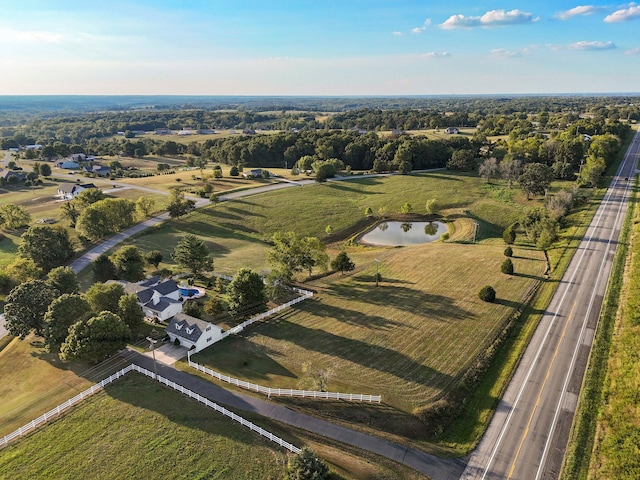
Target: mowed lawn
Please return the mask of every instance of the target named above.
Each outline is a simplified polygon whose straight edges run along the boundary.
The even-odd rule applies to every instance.
[[[130,373],[101,392],[81,403],[60,419],[0,451],[0,478],[114,479],[162,477],[168,479],[281,479],[288,457],[283,449],[209,408],[138,374]]]
[[[90,367],[80,364],[66,364],[60,361],[56,355],[48,353],[40,346],[40,339],[32,335],[23,340],[15,339],[0,352],[0,409],[0,437],[10,433],[75,395],[95,383],[80,375],[80,372],[84,372]],[[112,373],[105,369],[95,372],[98,381]]]
[[[301,368],[306,361],[313,371],[330,371],[328,391],[381,394],[385,403],[407,412],[430,403],[455,383],[468,365],[482,350],[545,270],[544,255],[536,250],[514,248],[515,276],[500,273],[504,245],[484,245],[437,243],[398,249],[353,249],[357,269],[348,275],[334,274],[309,284],[317,292],[316,296],[277,318],[253,327],[241,336],[228,339],[194,356],[195,360],[235,377],[274,387],[302,388],[307,380]],[[478,291],[485,284],[494,285],[498,297],[496,303],[485,303],[478,298]],[[379,259],[382,282],[375,287],[375,258]]]

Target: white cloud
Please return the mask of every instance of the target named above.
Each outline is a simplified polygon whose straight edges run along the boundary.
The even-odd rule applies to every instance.
[[[529,51],[528,49],[514,50],[510,50],[502,48],[497,48],[499,49],[494,49],[490,52],[492,56],[509,58],[514,57],[522,57],[528,55]]]
[[[404,34],[400,31],[394,31],[393,30],[392,35],[397,36],[401,36]]]
[[[633,48],[625,51],[624,53],[627,55],[640,55],[640,47],[636,47],[638,48]]]
[[[615,11],[614,13],[609,15],[603,20],[608,23],[622,22],[631,20],[636,19],[640,19],[640,6],[635,6],[633,5],[628,8]]]
[[[429,25],[430,27],[431,21],[431,19],[427,18],[429,19],[426,19],[422,26],[413,28],[411,31],[413,33],[420,33],[426,30]]]
[[[599,11],[603,8],[590,5],[586,5],[584,6],[578,6],[573,8],[557,14],[556,17],[562,20],[566,20],[576,16],[586,15],[590,15]]]
[[[24,43],[41,44],[45,43],[50,44],[57,44],[65,42],[66,38],[63,34],[47,31],[26,31],[6,29],[2,29],[0,32],[0,41],[10,43]]]
[[[428,52],[422,55],[422,56],[426,58],[443,58],[450,57],[452,53],[446,52]]]
[[[492,10],[481,16],[465,16],[460,14],[451,16],[444,22],[440,26],[445,29],[466,28],[481,26],[489,27],[506,25],[525,24],[536,22],[539,17],[534,17],[531,13],[514,10],[509,11],[501,10]]]
[[[606,42],[596,41],[587,42],[589,41],[581,41],[569,45],[569,49],[574,50],[585,50],[589,51],[606,50],[617,49],[616,45],[610,41]]]

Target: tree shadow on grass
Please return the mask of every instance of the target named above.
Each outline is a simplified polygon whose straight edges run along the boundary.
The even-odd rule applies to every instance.
[[[249,216],[265,218],[265,215],[255,212],[256,211],[244,210],[230,206],[226,206],[226,209],[240,215],[239,219]]]
[[[221,219],[234,220],[242,220],[243,216],[233,214],[223,210],[224,209],[201,209],[200,212],[202,214],[211,217],[217,221]],[[229,210],[228,208],[225,210]]]
[[[333,182],[328,185],[333,189],[335,189],[347,192],[351,192],[356,194],[369,195],[378,195],[383,193],[381,192],[368,191],[351,187],[347,185],[347,182]]]
[[[248,332],[248,338],[258,333],[268,338],[294,343],[303,348],[330,356],[334,356],[358,365],[392,375],[406,381],[427,386],[434,388],[443,387],[453,380],[451,376],[419,363],[407,356],[392,349],[358,340],[340,336],[324,330],[310,328],[290,321],[285,318],[279,318],[266,328],[255,329]]]
[[[375,274],[363,274],[352,277],[353,279],[359,282],[368,283],[375,283],[376,279],[375,278]],[[402,284],[413,285],[416,283],[408,281],[384,277],[380,282],[386,284]]]
[[[371,329],[388,331],[396,327],[400,327],[404,326],[403,324],[377,315],[366,315],[356,310],[337,307],[329,304],[310,299],[297,307],[301,310],[306,311],[318,316],[332,318],[340,322],[352,325]]]
[[[449,297],[427,293],[419,290],[406,287],[381,283],[377,288],[369,284],[365,285],[359,284],[334,284],[327,289],[328,293],[348,300],[361,301],[383,307],[391,306],[403,310],[410,311],[439,320],[465,320],[473,317],[472,313],[454,304],[453,300]]]
[[[266,346],[257,344],[239,336],[232,336],[214,348],[207,349],[198,354],[192,356],[192,360],[214,369],[217,364],[227,375],[237,378],[242,378],[251,382],[270,381],[272,376],[292,378],[298,377],[275,359],[285,355]]]

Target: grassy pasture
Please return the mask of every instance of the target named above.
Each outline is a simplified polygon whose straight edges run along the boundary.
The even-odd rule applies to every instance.
[[[80,390],[87,388],[94,383],[81,376],[88,366],[80,364],[66,364],[60,361],[57,356],[46,352],[40,347],[36,337],[31,336],[23,341],[16,339],[0,351],[0,376],[3,380],[0,385],[0,437],[8,434],[54,407],[72,397]],[[111,373],[102,372],[104,377]]]
[[[137,374],[131,374],[77,406],[62,418],[32,434],[27,438],[0,451],[0,478],[54,478],[65,479],[86,478],[103,479],[155,477],[161,471],[164,478],[269,479],[281,479],[287,459],[285,451],[222,415],[202,405]]]
[[[240,337],[223,342],[195,356],[196,360],[234,376],[254,382],[282,388],[301,388],[306,380],[300,366],[308,361],[317,369],[332,370],[329,390],[383,395],[385,403],[405,412],[429,404],[453,384],[472,359],[481,351],[525,293],[542,274],[546,265],[541,252],[517,248],[514,261],[517,275],[509,276],[500,273],[500,265],[504,258],[501,245],[487,246],[438,243],[397,249],[357,249],[349,253],[355,260],[358,269],[348,275],[336,274],[311,282],[309,286],[318,292],[314,298],[274,320],[252,328]],[[493,284],[498,293],[498,301],[491,304],[478,300],[477,293],[484,284]],[[376,268],[374,258],[379,258],[382,281],[376,289],[374,278]]]

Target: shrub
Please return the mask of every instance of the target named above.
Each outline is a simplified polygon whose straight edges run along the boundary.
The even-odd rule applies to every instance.
[[[440,237],[443,242],[448,240],[450,236],[448,232],[446,232],[442,234],[441,237]]]
[[[329,478],[329,470],[325,463],[317,457],[315,455],[312,451],[305,447],[296,455],[289,459],[287,471],[287,480],[323,480]]]
[[[504,230],[503,235],[503,239],[506,244],[511,245],[515,243],[516,238],[515,225],[510,225]]]
[[[504,255],[507,257],[512,257],[513,255],[513,251],[512,247],[508,246],[509,247],[506,247],[504,251]]]
[[[496,297],[496,293],[493,287],[492,287],[488,285],[483,287],[482,288],[479,293],[479,298],[484,301],[487,302],[492,302],[494,301]]]
[[[513,263],[510,258],[506,258],[502,264],[501,267],[501,272],[508,275],[512,275],[514,272],[514,268]]]

